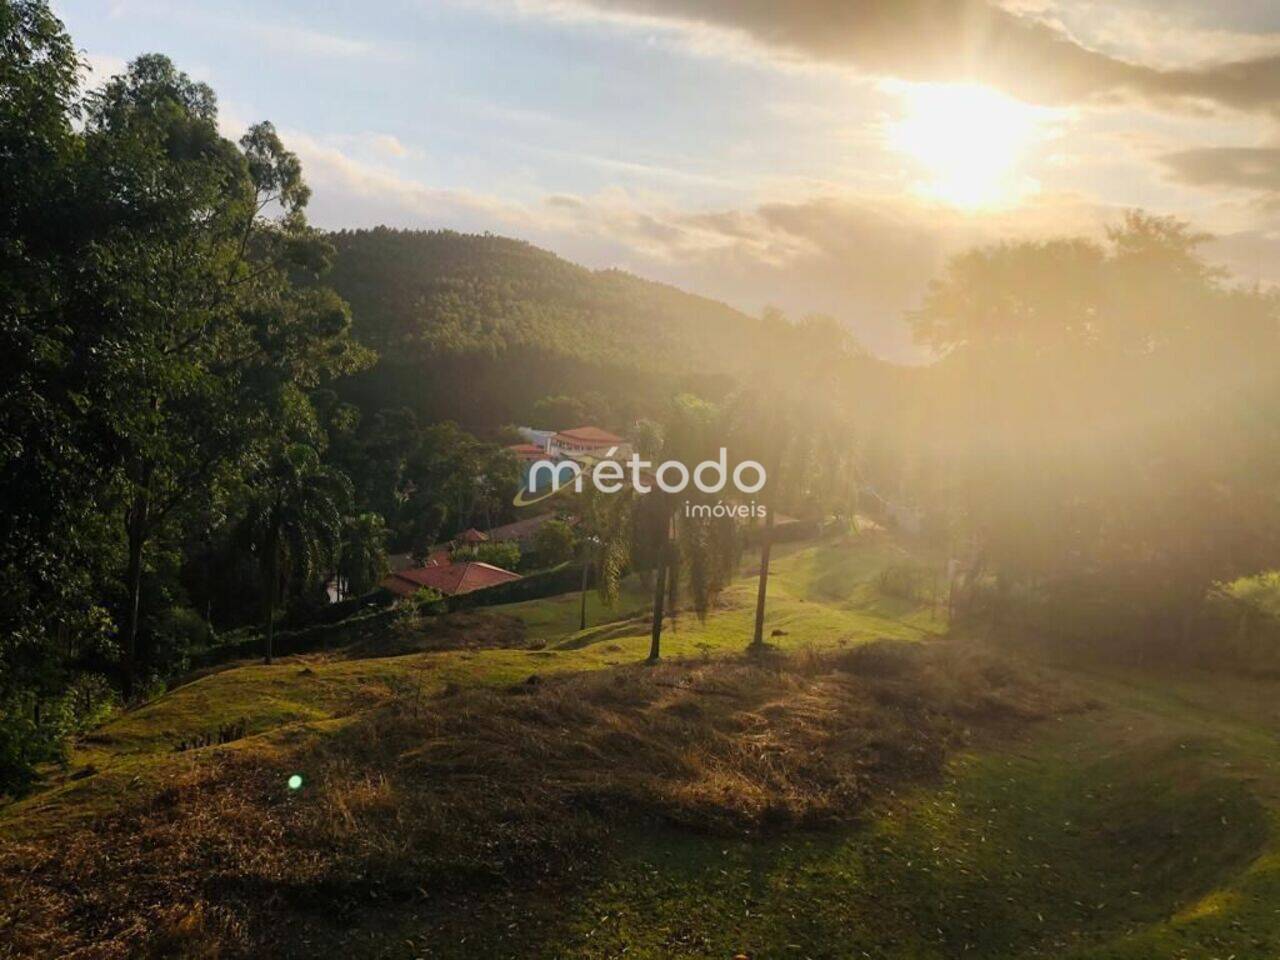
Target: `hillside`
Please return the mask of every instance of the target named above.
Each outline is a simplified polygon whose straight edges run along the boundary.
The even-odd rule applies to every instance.
[[[591,627],[577,633],[573,597],[493,609],[528,631],[509,649],[477,647],[389,656],[366,649],[237,666],[196,680],[106,725],[81,744],[66,772],[0,816],[0,925],[11,956],[59,955],[83,947],[94,957],[224,956],[701,958],[882,957],[1273,958],[1280,946],[1275,900],[1280,869],[1280,801],[1274,684],[1201,674],[1181,675],[1028,663],[957,637],[938,641],[932,609],[881,594],[877,573],[903,559],[903,547],[881,537],[786,548],[776,564],[775,658],[756,664],[738,655],[750,618],[750,569],[703,624],[686,613],[670,633],[665,665],[642,667],[647,628],[625,601],[615,613],[593,606]],[[229,744],[174,752],[175,741],[233,720],[245,735]],[[405,637],[431,627],[411,620]]]
[[[535,401],[550,394],[606,391],[614,402],[633,405],[695,383],[701,395],[714,396],[751,367],[749,350],[767,324],[720,303],[616,270],[591,271],[527,243],[495,236],[379,229],[333,233],[338,258],[327,279],[352,305],[357,337],[381,353],[379,366],[348,387],[368,408],[407,405],[434,418],[452,418],[466,425],[490,425],[518,419]]]

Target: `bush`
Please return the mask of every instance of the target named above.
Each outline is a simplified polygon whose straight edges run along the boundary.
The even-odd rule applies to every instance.
[[[162,676],[173,676],[187,670],[192,656],[207,647],[210,639],[210,629],[208,623],[193,609],[183,606],[173,606],[162,612],[156,617],[152,627],[153,643],[152,666]]]
[[[120,707],[120,695],[107,678],[99,674],[85,673],[77,676],[68,687],[63,699],[70,713],[75,733],[82,733],[103,723]]]
[[[0,795],[18,796],[25,792],[36,779],[36,765],[53,761],[66,762],[72,738],[102,723],[119,707],[120,699],[116,690],[104,676],[86,673],[76,676],[60,695],[53,697],[38,697],[31,691],[16,692],[0,703]]]
[[[467,609],[473,607],[513,603],[559,595],[581,589],[582,567],[578,564],[566,564],[561,566],[515,580],[449,598],[447,602],[449,610]]]
[[[457,549],[453,553],[452,558],[454,563],[473,561],[486,563],[507,570],[514,570],[520,565],[521,555],[518,543],[504,542],[483,543]]]
[[[567,523],[560,520],[549,520],[536,531],[533,538],[533,551],[540,565],[546,567],[553,566],[573,560],[575,552],[575,538],[573,528]]]
[[[931,599],[936,586],[934,574],[929,568],[912,564],[900,564],[887,567],[880,572],[877,579],[877,586],[880,593],[887,596],[916,601]]]
[[[36,766],[41,763],[66,759],[70,728],[63,705],[56,701],[38,700],[30,693],[14,695],[0,707],[0,793],[18,797],[27,791],[36,778]]]
[[[429,615],[441,614],[448,612],[448,605],[444,596],[440,591],[430,587],[422,586],[412,595],[412,603],[420,614]]]

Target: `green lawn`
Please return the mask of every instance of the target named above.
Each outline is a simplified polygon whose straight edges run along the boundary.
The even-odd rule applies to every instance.
[[[613,609],[604,607],[593,591],[589,596],[589,628],[579,633],[579,594],[486,608],[490,612],[520,617],[528,626],[528,638],[544,642],[544,649],[494,649],[441,652],[363,659],[316,655],[284,658],[271,666],[250,662],[201,677],[107,723],[77,747],[67,772],[52,772],[43,790],[0,811],[0,834],[30,834],[65,826],[68,818],[92,818],[147,785],[161,784],[204,759],[202,750],[174,753],[174,745],[184,738],[243,721],[250,738],[237,744],[237,749],[269,748],[272,736],[303,735],[397,694],[430,694],[449,684],[512,684],[534,675],[595,669],[644,659],[649,651],[650,625],[640,615],[645,607],[639,578],[631,577]],[[770,641],[780,649],[836,645],[883,637],[915,639],[943,628],[925,609],[900,619],[884,615],[869,592],[863,602],[819,603],[831,570],[853,588],[894,558],[899,550],[874,535],[851,544],[787,545],[774,560],[767,629],[784,631]],[[687,610],[665,625],[662,654],[668,658],[718,655],[743,650],[751,637],[756,580],[746,557],[743,577],[729,588],[704,623]]]
[[[429,902],[394,905],[333,920],[308,918],[313,934],[343,957],[642,958],[901,958],[921,959],[1046,957],[1105,960],[1276,960],[1280,946],[1280,684],[1199,673],[1164,674],[1058,664],[1048,667],[1095,707],[1079,714],[1027,727],[997,742],[981,742],[954,756],[941,781],[878,800],[856,827],[759,837],[708,836],[657,824],[637,825],[611,853],[550,889],[498,891],[465,914],[436,913]],[[73,757],[71,774],[91,764],[97,772],[79,779],[56,775],[45,789],[0,813],[0,827],[12,836],[34,835],[130,801],[224,749],[265,751],[325,732],[386,697],[437,691],[446,684],[511,684],[537,674],[594,669],[644,658],[649,640],[641,587],[631,582],[613,612],[592,604],[588,631],[577,632],[577,596],[510,605],[497,611],[522,618],[544,649],[458,651],[361,660],[317,656],[229,669],[192,682],[104,726]],[[850,543],[794,546],[782,552],[773,571],[768,629],[779,648],[851,644],[878,637],[923,638],[944,629],[933,602],[911,603],[879,594],[878,571],[913,559],[883,536]],[[666,657],[718,656],[741,650],[750,636],[755,580],[748,568],[705,622],[683,612],[663,636]],[[252,735],[228,747],[173,753],[173,738],[243,716]]]

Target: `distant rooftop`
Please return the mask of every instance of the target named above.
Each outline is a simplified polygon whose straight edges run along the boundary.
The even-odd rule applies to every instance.
[[[562,443],[573,443],[591,446],[620,445],[626,442],[623,438],[600,428],[592,426],[583,426],[558,432],[555,437],[556,441]]]
[[[381,586],[396,595],[404,597],[411,596],[424,587],[435,589],[445,596],[453,596],[467,593],[513,580],[521,579],[520,575],[483,562],[474,561],[441,566],[431,566],[405,569],[382,580]]]

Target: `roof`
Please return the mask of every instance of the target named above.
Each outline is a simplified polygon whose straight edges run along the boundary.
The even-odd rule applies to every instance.
[[[540,459],[546,456],[546,452],[543,447],[532,443],[523,443],[506,446],[506,449],[519,459],[526,460],[535,460]]]
[[[381,586],[398,596],[411,596],[423,587],[433,588],[446,596],[463,594],[513,580],[521,579],[520,575],[486,563],[474,561],[447,565],[413,568],[393,574],[382,581]]]
[[[496,527],[488,531],[490,541],[521,541],[531,537],[547,522],[555,518],[556,515],[553,511]]]
[[[470,528],[458,535],[457,540],[466,543],[479,543],[487,541],[490,538],[486,534],[474,528]]]
[[[623,438],[602,429],[592,426],[585,426],[559,432],[554,436],[557,442],[573,443],[592,446],[616,445],[626,443]]]

